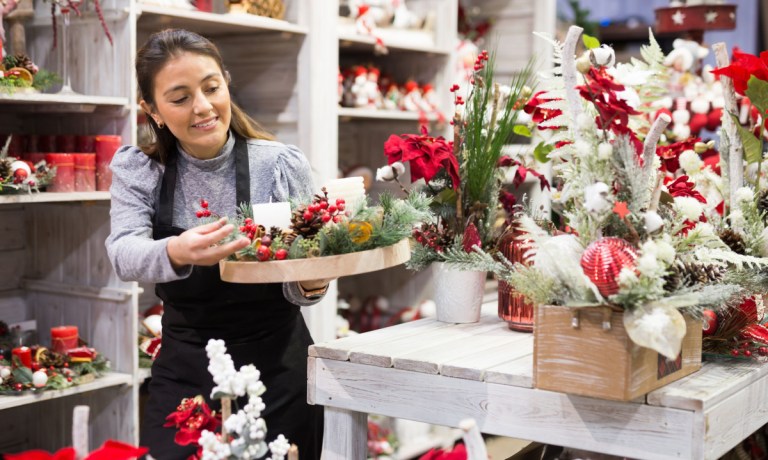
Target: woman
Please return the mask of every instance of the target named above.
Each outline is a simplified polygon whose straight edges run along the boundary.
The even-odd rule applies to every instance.
[[[319,459],[322,436],[322,407],[306,405],[306,349],[312,342],[298,307],[318,303],[327,289],[327,280],[277,284],[231,284],[220,281],[217,262],[249,244],[245,237],[219,246],[214,244],[234,230],[224,219],[200,226],[196,214],[202,198],[208,201],[210,210],[223,216],[235,215],[238,204],[307,199],[313,194],[309,164],[299,149],[276,142],[230,100],[228,76],[216,47],[207,39],[185,30],[166,30],[152,35],[137,55],[135,63],[141,102],[156,140],[140,149],[129,145],[118,150],[111,165],[113,173],[111,220],[111,233],[106,243],[110,259],[120,279],[157,283],[156,292],[164,302],[162,350],[153,365],[149,399],[142,426],[141,443],[156,460],[186,459],[195,449],[174,444],[175,428],[163,428],[166,416],[175,410],[181,399],[201,394],[209,399],[213,384],[204,347],[210,338],[224,339],[237,368],[252,362],[259,370],[268,391],[263,395],[269,440],[282,433],[297,445],[302,459]]]

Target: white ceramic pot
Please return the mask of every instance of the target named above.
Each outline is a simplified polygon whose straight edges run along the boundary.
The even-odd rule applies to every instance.
[[[435,264],[435,298],[437,319],[444,322],[457,323],[470,323],[479,321],[486,277],[486,271],[463,271],[449,268],[447,264],[440,262]]]

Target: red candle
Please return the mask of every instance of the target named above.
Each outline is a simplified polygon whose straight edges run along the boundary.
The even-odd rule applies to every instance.
[[[77,326],[60,326],[51,328],[51,347],[53,351],[61,354],[65,354],[69,350],[73,348],[77,348],[79,335]]]
[[[94,136],[86,135],[78,135],[75,139],[76,152],[81,153],[95,153],[95,140]]]
[[[74,160],[75,181],[74,190],[80,192],[86,192],[95,191],[96,187],[95,164],[95,153],[79,153],[77,154],[73,154]]]
[[[47,165],[51,168],[57,168],[51,184],[47,188],[47,192],[74,192],[74,159],[72,154],[64,153],[48,153],[45,157]]]
[[[32,366],[32,361],[31,348],[24,346],[17,348],[12,349],[12,356],[17,356],[19,360],[24,367],[31,368]]]
[[[109,191],[112,178],[112,173],[109,166],[116,151],[122,144],[122,138],[118,135],[97,135],[95,139],[96,167],[96,190],[101,191]]]

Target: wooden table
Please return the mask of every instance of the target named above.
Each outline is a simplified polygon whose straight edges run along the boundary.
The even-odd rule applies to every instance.
[[[768,421],[768,365],[746,360],[721,360],[705,363],[700,371],[632,402],[616,402],[532,389],[532,335],[512,332],[494,316],[483,316],[479,323],[459,325],[425,319],[312,346],[309,350],[308,401],[325,406],[324,460],[361,460],[366,458],[367,413],[372,413],[455,427],[464,418],[475,418],[482,432],[634,458],[717,458]],[[578,352],[564,349],[563,354]]]

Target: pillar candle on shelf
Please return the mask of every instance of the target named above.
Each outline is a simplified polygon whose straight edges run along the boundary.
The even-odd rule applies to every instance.
[[[16,348],[12,349],[12,355],[17,357],[23,366],[31,369],[32,363],[31,348],[24,346]]]
[[[361,176],[349,177],[332,180],[325,184],[325,187],[330,205],[335,203],[335,201],[340,198],[345,200],[347,209],[354,211],[360,203],[364,201],[365,197],[364,178]]]
[[[289,229],[291,224],[291,212],[290,203],[286,202],[278,202],[274,203],[260,203],[252,205],[254,224],[261,225],[268,231],[270,227],[278,227],[282,229]]]
[[[64,153],[49,153],[45,155],[46,164],[51,168],[56,168],[55,174],[51,183],[46,190],[49,192],[73,192],[75,179],[74,166],[74,159],[72,154]]]
[[[112,178],[112,173],[109,166],[115,153],[122,143],[122,138],[118,135],[97,135],[94,142],[96,157],[96,190],[101,191],[109,191]]]
[[[75,184],[74,190],[80,192],[90,192],[96,190],[95,159],[95,153],[78,153],[73,155],[74,159],[75,177],[74,176]]]
[[[63,355],[69,350],[73,348],[77,348],[78,344],[79,334],[77,326],[60,326],[51,328],[51,346],[52,350]]]

